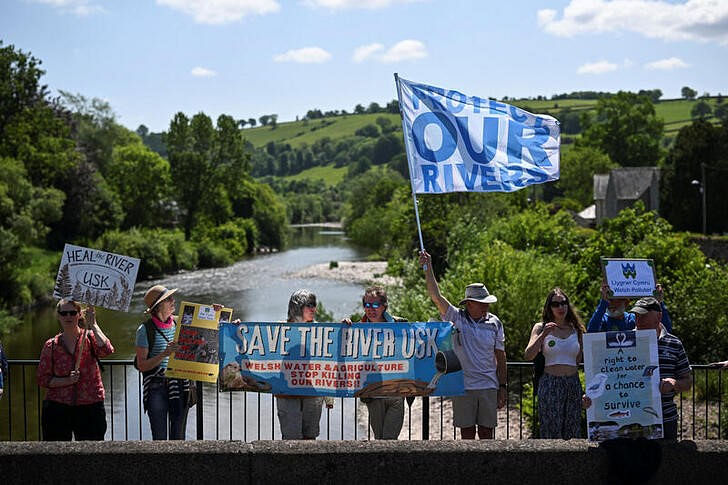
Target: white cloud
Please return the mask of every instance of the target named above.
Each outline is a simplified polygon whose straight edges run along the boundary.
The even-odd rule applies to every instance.
[[[421,0],[305,0],[301,3],[310,7],[328,8],[334,10],[349,9],[353,9],[357,8],[362,9],[376,9],[385,8],[398,3],[412,3]]]
[[[682,59],[675,57],[670,57],[672,58],[663,59],[655,61],[645,64],[645,68],[649,70],[671,70],[685,68],[689,67],[689,64],[685,63]]]
[[[384,52],[381,51],[385,48],[382,44],[376,43],[361,46],[356,49],[353,55],[354,62],[361,62],[368,59],[372,59],[384,63],[389,63],[426,58],[429,55],[423,42],[416,40],[408,39],[398,42]]]
[[[372,44],[364,45],[359,47],[355,49],[353,56],[353,60],[356,62],[361,62],[373,56],[377,52],[381,51],[385,47],[379,43],[374,43]]]
[[[90,0],[32,0],[38,3],[47,4],[66,12],[70,12],[79,16],[86,16],[104,11],[103,7],[95,4]]]
[[[542,9],[537,12],[538,25],[546,32],[557,36],[568,37],[580,34],[629,31],[642,34],[647,37],[672,41],[683,40],[693,40],[718,43],[728,45],[728,2],[720,0],[688,0],[680,3],[672,1],[658,0],[572,0],[564,9],[560,20],[555,9]]]
[[[156,0],[158,5],[163,5],[182,12],[193,17],[197,23],[212,24],[222,24],[237,21],[247,15],[261,15],[280,11],[280,4],[275,0]]]
[[[293,49],[281,54],[274,56],[274,62],[285,62],[308,63],[324,63],[331,59],[331,54],[325,50],[319,47],[306,47],[298,49]]]
[[[213,70],[204,67],[198,66],[192,69],[190,73],[194,76],[197,77],[213,77],[217,75],[217,72]]]
[[[601,74],[617,70],[618,66],[605,60],[602,60],[597,62],[591,63],[587,63],[581,66],[577,70],[577,74]]]

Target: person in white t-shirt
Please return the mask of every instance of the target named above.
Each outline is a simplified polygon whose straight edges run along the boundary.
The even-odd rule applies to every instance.
[[[494,429],[497,424],[497,410],[504,406],[507,398],[506,385],[507,375],[503,325],[496,315],[489,312],[490,304],[495,303],[498,299],[489,293],[486,287],[481,283],[474,283],[467,286],[465,292],[465,298],[458,304],[465,309],[460,309],[454,306],[441,294],[433,272],[431,257],[426,251],[421,251],[419,261],[425,272],[428,293],[438,310],[443,320],[452,322],[455,328],[453,336],[454,350],[462,365],[465,395],[453,397],[454,426],[461,428],[461,439],[474,439],[477,431],[479,439],[489,439],[494,437]]]

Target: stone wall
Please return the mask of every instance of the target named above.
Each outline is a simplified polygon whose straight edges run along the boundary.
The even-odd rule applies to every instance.
[[[374,483],[380,485],[392,483],[442,483],[446,484],[494,481],[498,483],[585,484],[639,482],[667,484],[721,483],[728,460],[728,441],[687,441],[667,443],[641,440],[601,446],[582,440],[535,440],[499,441],[417,441],[409,442],[323,441],[307,442],[263,441],[248,443],[234,441],[140,442],[75,442],[71,443],[9,442],[0,443],[0,484],[80,483],[89,484],[187,484],[294,483]]]

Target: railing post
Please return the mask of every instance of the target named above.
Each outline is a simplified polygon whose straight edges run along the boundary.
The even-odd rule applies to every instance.
[[[196,417],[197,440],[204,440],[204,429],[203,425],[204,421],[203,408],[204,403],[203,394],[203,386],[201,381],[195,381],[197,392]]]
[[[429,425],[430,403],[429,396],[422,396],[422,440],[429,440]]]

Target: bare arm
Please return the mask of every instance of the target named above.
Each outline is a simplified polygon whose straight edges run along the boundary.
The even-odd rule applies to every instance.
[[[425,251],[421,251],[419,259],[419,264],[423,267],[425,274],[427,290],[429,295],[439,312],[441,317],[444,317],[451,305],[449,301],[441,294],[438,284],[435,278],[432,266],[431,256]]]
[[[165,350],[161,353],[153,357],[148,358],[149,349],[146,347],[141,347],[139,346],[135,347],[137,359],[137,366],[140,371],[144,372],[155,368],[167,357],[177,349],[178,345],[174,342],[169,342]]]
[[[535,324],[532,330],[528,346],[525,348],[524,357],[527,360],[533,360],[536,356],[542,347],[543,340],[557,327],[557,323],[552,322],[540,323]]]

